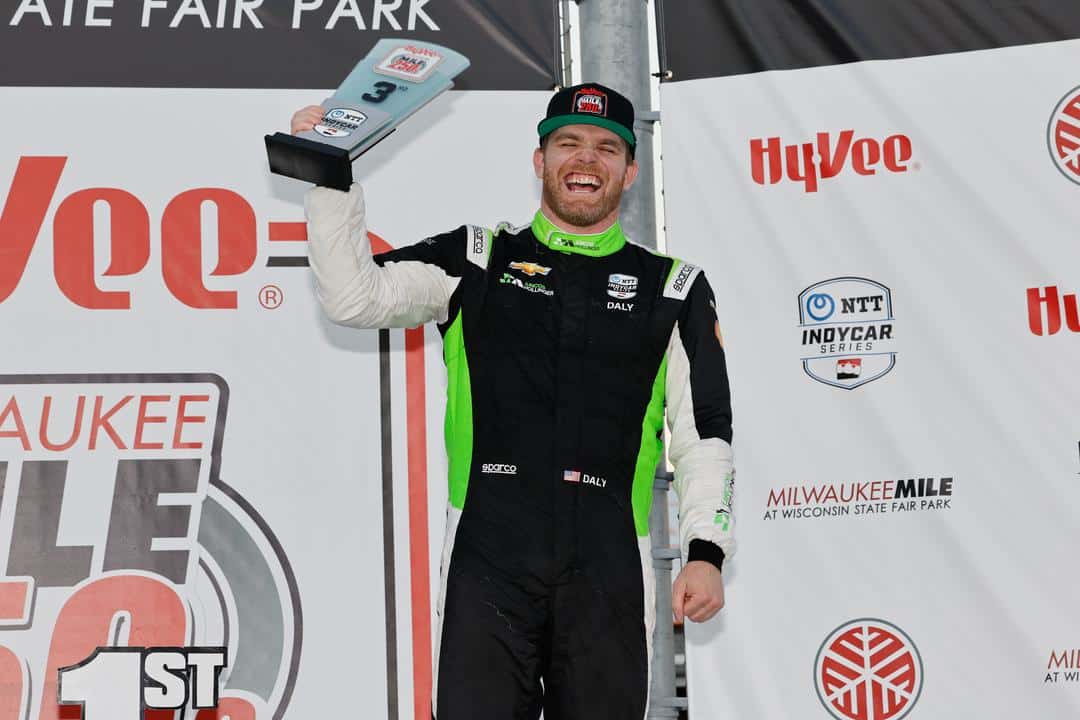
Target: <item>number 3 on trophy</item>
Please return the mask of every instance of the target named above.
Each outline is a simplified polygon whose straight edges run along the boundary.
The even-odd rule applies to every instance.
[[[399,88],[397,85],[391,82],[385,81],[380,81],[375,83],[375,93],[366,93],[362,95],[362,99],[371,103],[381,103],[392,93]]]

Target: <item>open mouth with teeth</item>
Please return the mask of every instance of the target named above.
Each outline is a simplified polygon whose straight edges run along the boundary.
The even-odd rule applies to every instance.
[[[565,187],[572,193],[592,194],[599,191],[603,183],[598,176],[585,173],[579,173],[575,172],[567,175],[564,180]]]

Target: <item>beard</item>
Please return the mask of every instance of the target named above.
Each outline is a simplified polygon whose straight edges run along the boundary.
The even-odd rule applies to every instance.
[[[618,208],[623,191],[622,183],[609,178],[604,180],[602,188],[592,193],[572,193],[559,178],[559,170],[555,168],[545,168],[543,180],[543,198],[547,206],[551,208],[559,220],[576,227],[587,227],[598,223]],[[574,170],[604,177],[604,175],[592,169],[582,167]]]

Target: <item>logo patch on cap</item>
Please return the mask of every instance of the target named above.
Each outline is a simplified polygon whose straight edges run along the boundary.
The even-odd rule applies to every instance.
[[[604,92],[591,88],[583,88],[575,93],[573,101],[574,112],[591,114],[603,117],[607,115],[607,96]]]

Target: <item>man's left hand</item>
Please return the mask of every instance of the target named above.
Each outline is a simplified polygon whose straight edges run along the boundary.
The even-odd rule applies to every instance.
[[[705,622],[714,616],[724,605],[724,588],[720,570],[708,562],[698,560],[687,563],[674,581],[672,604],[675,624],[683,624],[684,617],[696,622]]]

